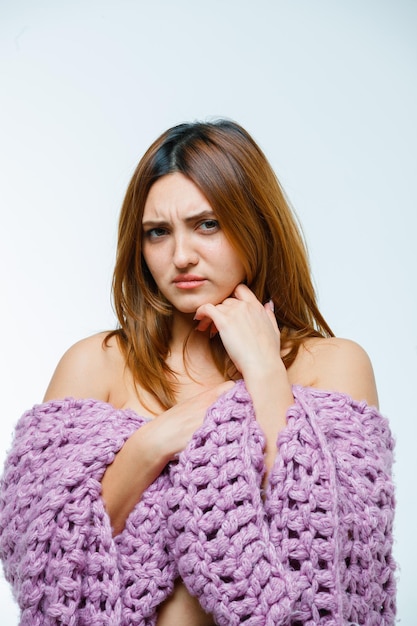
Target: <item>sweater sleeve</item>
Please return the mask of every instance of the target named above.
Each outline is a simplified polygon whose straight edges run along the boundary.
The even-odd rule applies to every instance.
[[[203,608],[213,615],[218,625],[283,626],[292,623],[332,624],[359,623],[369,626],[393,626],[395,619],[395,589],[392,553],[392,529],[394,502],[391,469],[393,444],[387,422],[375,409],[341,394],[294,387],[295,402],[287,413],[287,426],[278,438],[279,451],[263,498],[260,490],[263,471],[263,438],[256,422],[251,402],[242,381],[209,410],[204,424],[171,471],[172,487],[166,491],[165,505],[171,544],[180,574],[191,593],[197,596]]]
[[[277,625],[286,623],[296,596],[296,588],[293,573],[284,568],[272,543],[261,495],[261,481],[264,470],[263,450],[264,439],[255,419],[252,405],[243,383],[238,382],[233,390],[218,400],[209,411],[204,425],[195,435],[191,443],[180,456],[178,464],[171,469],[172,487],[166,491],[165,502],[171,546],[182,578],[191,593],[197,596],[203,608],[214,617],[217,625],[234,626],[243,622],[249,625]]]
[[[395,624],[396,600],[395,562],[393,556],[393,530],[395,507],[395,491],[392,473],[394,442],[387,419],[373,406],[354,400],[346,394],[300,387],[295,387],[294,392],[297,403],[286,430],[279,439],[280,453],[278,476],[280,481],[284,467],[288,473],[287,481],[294,475],[300,475],[300,483],[305,486],[297,492],[301,500],[298,509],[311,511],[310,523],[307,516],[294,515],[291,524],[294,531],[290,551],[299,544],[311,542],[310,559],[312,585],[318,585],[321,611],[338,604],[338,612],[346,621],[366,625],[391,626]],[[283,511],[294,509],[291,500],[286,499],[276,482],[274,489],[284,503]],[[280,514],[273,516],[275,527],[280,518]],[[301,596],[304,604],[308,591]]]
[[[0,557],[3,561],[6,579],[11,583],[15,597],[21,609],[21,625],[32,626],[54,624],[120,624],[120,586],[116,549],[109,520],[101,497],[101,479],[105,470],[130,434],[144,422],[134,413],[117,411],[108,404],[96,401],[67,399],[36,406],[23,415],[17,425],[13,445],[6,462],[0,486]],[[101,622],[103,614],[108,615],[108,621]]]

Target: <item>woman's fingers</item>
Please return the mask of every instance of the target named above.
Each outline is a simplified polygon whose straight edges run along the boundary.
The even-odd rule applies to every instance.
[[[256,297],[252,291],[250,290],[248,286],[242,283],[241,283],[236,286],[236,287],[233,293],[234,297],[240,300],[249,302],[254,301],[258,301]]]
[[[219,304],[215,305],[211,303],[207,303],[200,306],[197,310],[194,319],[198,321],[197,329],[203,331],[207,330],[213,320],[213,315],[216,315],[216,310],[223,305],[227,305],[229,303],[233,304],[234,300],[238,300],[250,302],[258,302],[256,297],[247,286],[243,284],[238,284],[232,295]]]
[[[199,320],[197,325],[195,329],[199,331],[204,332],[210,329],[210,338],[211,338],[218,333],[218,329],[214,323],[210,318],[206,316]]]
[[[164,456],[168,459],[172,459],[186,447],[196,430],[203,424],[204,418],[209,407],[223,394],[230,390],[234,385],[234,381],[226,381],[219,384],[175,405],[163,413],[156,419],[151,422],[156,442],[158,447],[163,449]]]
[[[261,304],[254,294],[246,285],[240,284],[235,289],[232,296],[227,298],[222,302],[216,305],[209,303],[202,305],[197,309],[195,318],[198,322],[196,328],[200,331],[209,331],[211,337],[218,332],[225,348],[237,369],[243,376],[257,368],[269,368],[270,364],[280,359],[280,332],[272,308],[272,303]]]
[[[213,322],[209,314],[211,309],[207,307],[215,307],[212,305],[204,305],[198,308],[195,315],[194,320],[198,322],[195,329],[203,332],[207,330]]]
[[[229,315],[235,315],[240,302],[252,305],[259,310],[260,304],[253,292],[245,284],[239,284],[235,289],[232,296],[220,303],[216,305],[209,303],[200,306],[197,310],[194,319],[198,322],[196,326],[196,330],[204,332],[210,329],[210,335],[211,337],[220,332],[227,321]],[[268,318],[271,322],[276,333],[279,335],[279,330],[274,313],[274,305],[272,299],[263,305]]]
[[[270,321],[271,321],[273,328],[279,337],[280,333],[277,321],[274,312],[274,304],[272,300],[270,300],[264,304],[264,308]]]

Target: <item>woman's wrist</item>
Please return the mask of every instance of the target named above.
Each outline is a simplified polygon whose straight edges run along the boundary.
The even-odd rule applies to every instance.
[[[158,416],[145,424],[136,433],[137,438],[138,454],[141,458],[146,459],[148,466],[159,468],[159,474],[168,462],[174,458],[175,450],[173,444],[173,439],[169,437],[164,425],[162,416]]]
[[[259,364],[250,368],[248,366],[242,374],[249,392],[253,391],[254,394],[260,388],[261,390],[270,389],[270,386],[281,391],[290,390],[291,392],[291,386],[289,382],[287,371],[283,362],[281,359],[277,359],[271,364],[263,363],[260,367]]]
[[[282,408],[286,409],[292,404],[294,399],[291,386],[288,379],[283,379],[271,376],[251,382],[245,384],[252,399],[257,416],[265,412],[273,415],[282,412]]]
[[[167,462],[154,446],[155,440],[153,436],[152,421],[141,427],[131,435],[116,455],[112,464],[108,466],[101,482],[102,486],[102,495],[115,535],[122,531],[126,520],[131,511],[140,499],[143,493],[162,471]]]
[[[267,371],[261,370],[246,379],[245,383],[253,403],[256,418],[266,438],[266,462],[268,472],[272,466],[276,453],[276,444],[279,432],[285,428],[286,424],[286,415],[289,407],[293,404],[294,400],[291,387],[285,367],[282,362],[275,367]]]

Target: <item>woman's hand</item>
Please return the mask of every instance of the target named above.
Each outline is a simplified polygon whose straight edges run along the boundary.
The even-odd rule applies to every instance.
[[[205,304],[198,308],[195,316],[198,321],[197,330],[207,331],[213,323],[219,333],[225,348],[236,367],[241,373],[252,399],[257,419],[266,437],[266,467],[269,472],[274,462],[277,449],[276,445],[278,433],[286,426],[286,411],[294,401],[291,387],[280,353],[280,333],[270,303],[262,305],[246,285],[237,285],[232,297],[217,305]]]
[[[275,369],[281,361],[280,350],[280,335],[277,323],[270,302],[262,305],[246,285],[240,284],[236,288],[232,296],[217,305],[209,304],[204,304],[197,309],[195,317],[199,322],[196,328],[199,331],[205,331],[214,327],[219,333],[226,351],[239,371],[245,379],[255,370],[260,371]]]
[[[175,405],[161,414],[145,426],[152,434],[152,446],[154,453],[166,463],[175,458],[188,444],[196,430],[201,427],[208,408],[224,393],[233,387],[234,381],[226,381],[202,392]]]
[[[132,434],[116,455],[112,464],[108,466],[102,480],[102,495],[115,535],[123,530],[127,517],[140,499],[143,493],[162,471],[168,462],[184,449],[191,439],[194,433],[202,424],[208,408],[216,401],[219,396],[234,386],[233,381],[228,381],[203,392],[176,405],[144,425]]]

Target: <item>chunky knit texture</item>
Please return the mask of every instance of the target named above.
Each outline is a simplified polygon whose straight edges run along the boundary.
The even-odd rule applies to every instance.
[[[144,494],[128,519],[124,531],[114,539],[101,496],[100,481],[105,470],[127,438],[146,421],[131,410],[117,410],[102,401],[69,399],[39,405],[23,415],[17,426],[14,443],[7,460],[0,490],[0,556],[21,611],[21,626],[56,625],[81,626],[154,626],[159,605],[170,593],[178,575],[220,626],[311,626],[315,625],[342,626],[352,623],[368,626],[391,626],[395,620],[395,590],[392,533],[394,498],[391,474],[393,442],[386,420],[376,410],[345,395],[294,386],[294,403],[287,413],[287,426],[278,437],[279,450],[265,493],[262,489],[264,438],[255,419],[252,402],[241,380],[208,410],[204,423],[177,461],[170,464]]]

